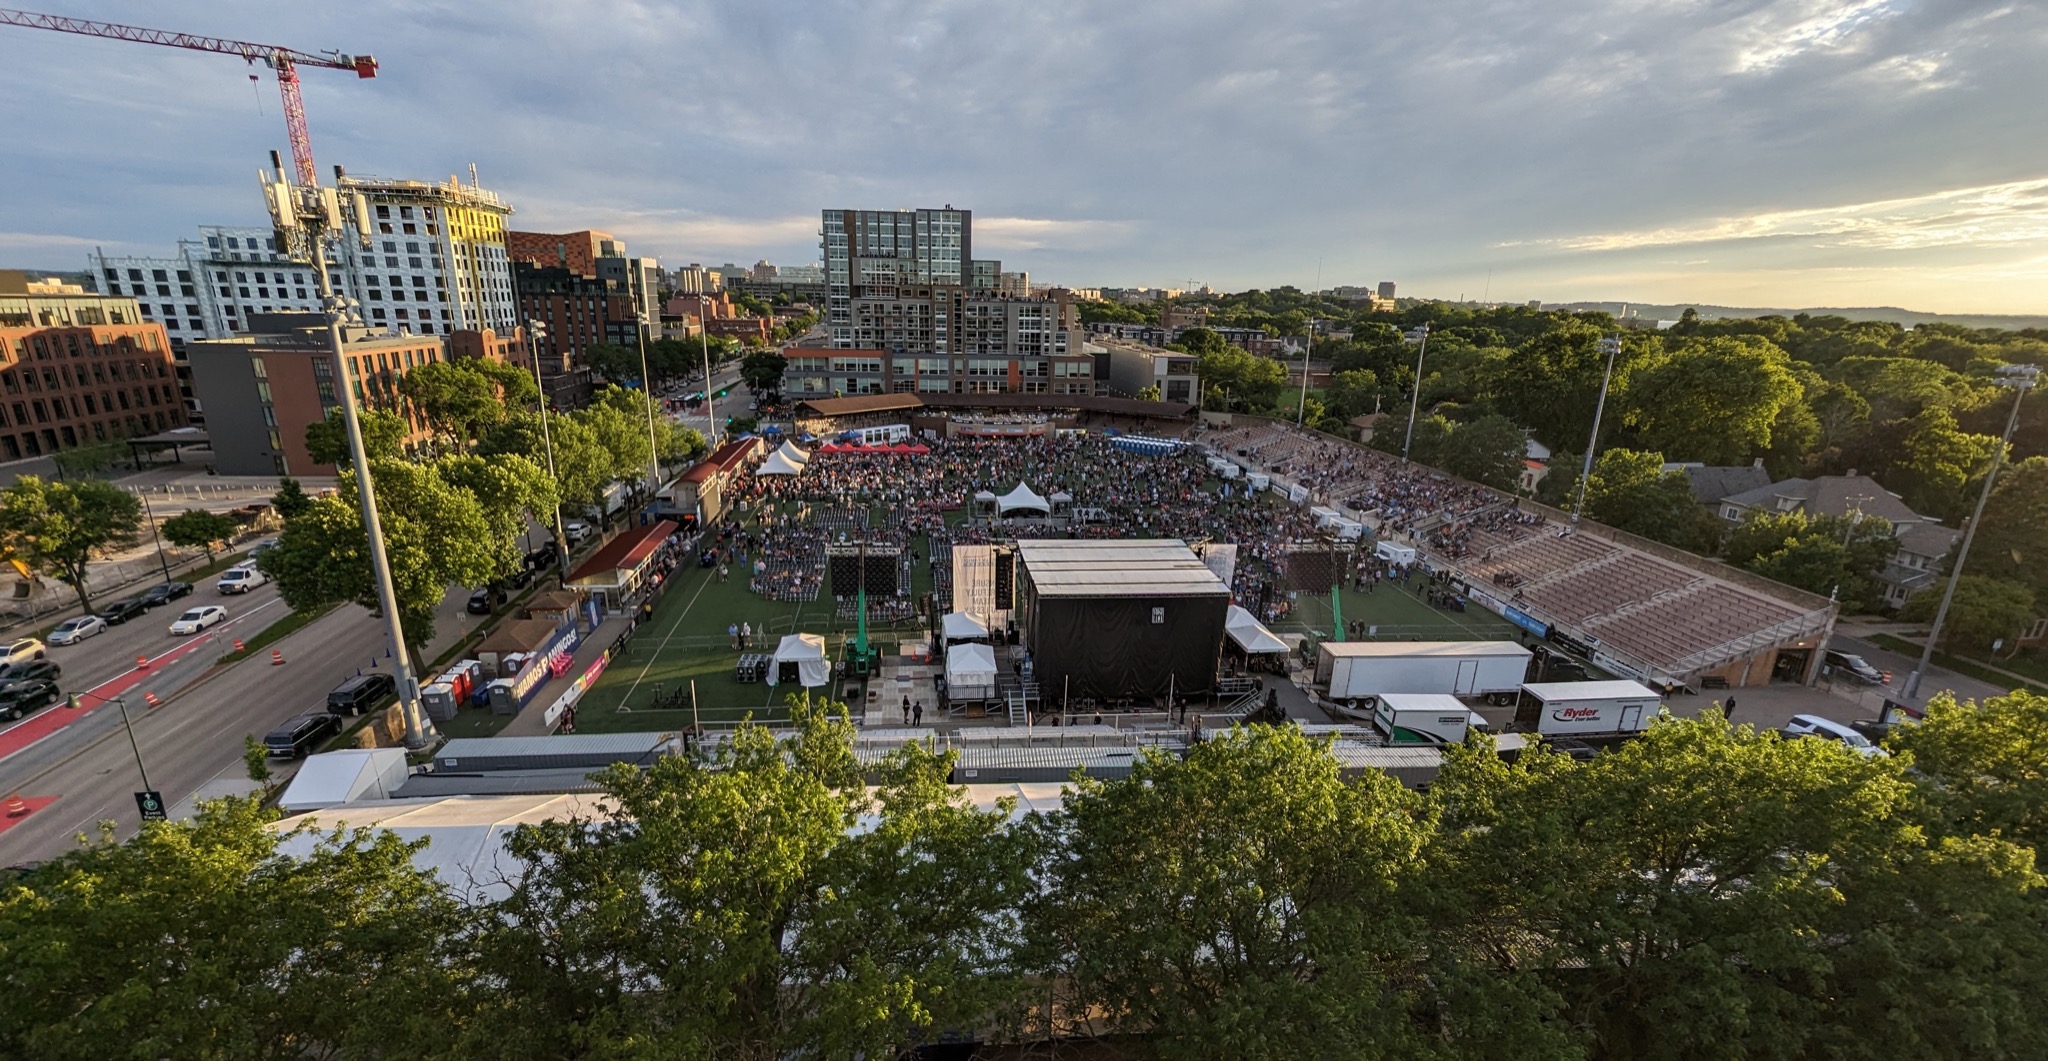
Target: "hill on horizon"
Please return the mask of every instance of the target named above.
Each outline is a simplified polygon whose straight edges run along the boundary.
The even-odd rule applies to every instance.
[[[1704,304],[1666,304],[1603,302],[1545,303],[1543,308],[1570,311],[1601,311],[1620,316],[1625,310],[1637,317],[1660,320],[1677,320],[1687,308],[1695,308],[1702,317],[1717,319],[1780,316],[1788,317],[1803,314],[1895,323],[1909,328],[1924,323],[1947,323],[1972,328],[1992,328],[2010,330],[2048,327],[2048,315],[1992,314],[1947,314],[1892,307],[1756,308],[1719,306]]]

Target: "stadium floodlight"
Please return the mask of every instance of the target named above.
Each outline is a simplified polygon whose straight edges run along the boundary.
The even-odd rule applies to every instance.
[[[1419,401],[1419,388],[1427,342],[1431,328],[1430,323],[1426,321],[1421,325],[1404,333],[1403,341],[1418,344],[1418,354],[1411,392],[1411,408],[1404,441],[1403,456],[1404,464],[1409,463],[1413,432]]]
[[[1909,703],[1918,696],[1920,684],[1930,666],[1933,653],[1956,591],[1970,547],[1979,526],[1997,475],[2017,426],[2021,403],[2026,392],[2035,386],[2039,373],[2037,365],[2004,365],[1995,372],[1994,384],[2015,390],[2012,407],[1999,444],[1995,449],[1979,497],[1956,554],[1943,595],[1916,666],[1908,677],[1904,692]]]
[[[1606,354],[1606,366],[1596,408],[1575,502],[1571,517],[1571,526],[1575,529],[1581,519],[1597,447],[1601,421],[1610,386],[1615,359],[1622,349],[1622,341],[1616,336],[1607,336],[1598,341],[1597,349]]]

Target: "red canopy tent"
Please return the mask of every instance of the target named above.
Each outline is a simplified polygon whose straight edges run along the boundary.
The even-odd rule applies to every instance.
[[[887,452],[898,455],[908,455],[914,452],[910,446],[906,444],[899,443],[887,448]]]
[[[916,444],[909,447],[908,452],[917,455],[927,455],[931,453],[931,448],[923,444]]]

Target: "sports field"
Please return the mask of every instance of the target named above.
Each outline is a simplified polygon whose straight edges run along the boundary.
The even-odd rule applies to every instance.
[[[691,564],[676,571],[651,620],[642,623],[577,708],[576,730],[587,733],[679,729],[693,722],[728,725],[750,716],[760,722],[787,718],[784,696],[799,689],[738,681],[734,673],[742,651],[730,647],[728,624],[752,623],[755,637],[747,652],[771,653],[782,635],[797,632],[826,635],[828,655],[843,659],[855,634],[853,623],[836,621],[829,594],[809,603],[776,603],[752,593],[738,569],[725,584],[717,581],[715,571]],[[1377,626],[1377,639],[1420,640],[1517,640],[1524,636],[1516,626],[1474,604],[1461,613],[1432,607],[1413,592],[1384,582],[1373,593],[1343,590],[1343,618]],[[1312,630],[1320,639],[1330,636],[1331,612],[1328,596],[1300,596],[1290,617],[1272,626],[1284,636]],[[870,627],[870,638],[889,656],[899,640],[921,640],[924,632],[912,622]],[[922,561],[912,565],[914,598],[931,590],[930,568]],[[929,542],[921,535],[911,543],[920,556],[929,556]],[[695,681],[696,714],[691,711],[690,684]]]

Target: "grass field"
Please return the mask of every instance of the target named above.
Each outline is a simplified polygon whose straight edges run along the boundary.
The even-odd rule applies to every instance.
[[[826,635],[828,655],[843,659],[855,635],[854,624],[837,622],[829,596],[802,605],[772,602],[753,594],[737,568],[727,583],[717,583],[715,572],[690,564],[675,573],[651,620],[640,624],[631,639],[577,706],[577,731],[586,733],[671,730],[691,725],[690,682],[695,681],[698,720],[707,725],[730,724],[750,716],[759,722],[788,718],[784,697],[795,688],[740,682],[733,676],[740,652],[729,645],[727,624],[749,622],[756,632],[750,652],[772,652],[780,637],[793,631]],[[1436,609],[1411,592],[1383,583],[1373,594],[1343,590],[1343,618],[1376,625],[1378,639],[1461,640],[1520,640],[1523,631],[1475,604],[1462,613]],[[1282,634],[1312,629],[1325,638],[1332,626],[1328,597],[1302,596],[1289,619],[1274,626]],[[912,624],[871,627],[870,636],[887,656],[899,640],[920,640],[923,632]],[[922,561],[912,565],[914,598],[931,590],[930,568]],[[655,709],[658,698],[678,695],[679,710]],[[928,543],[922,536],[912,542],[920,556],[929,556]]]

